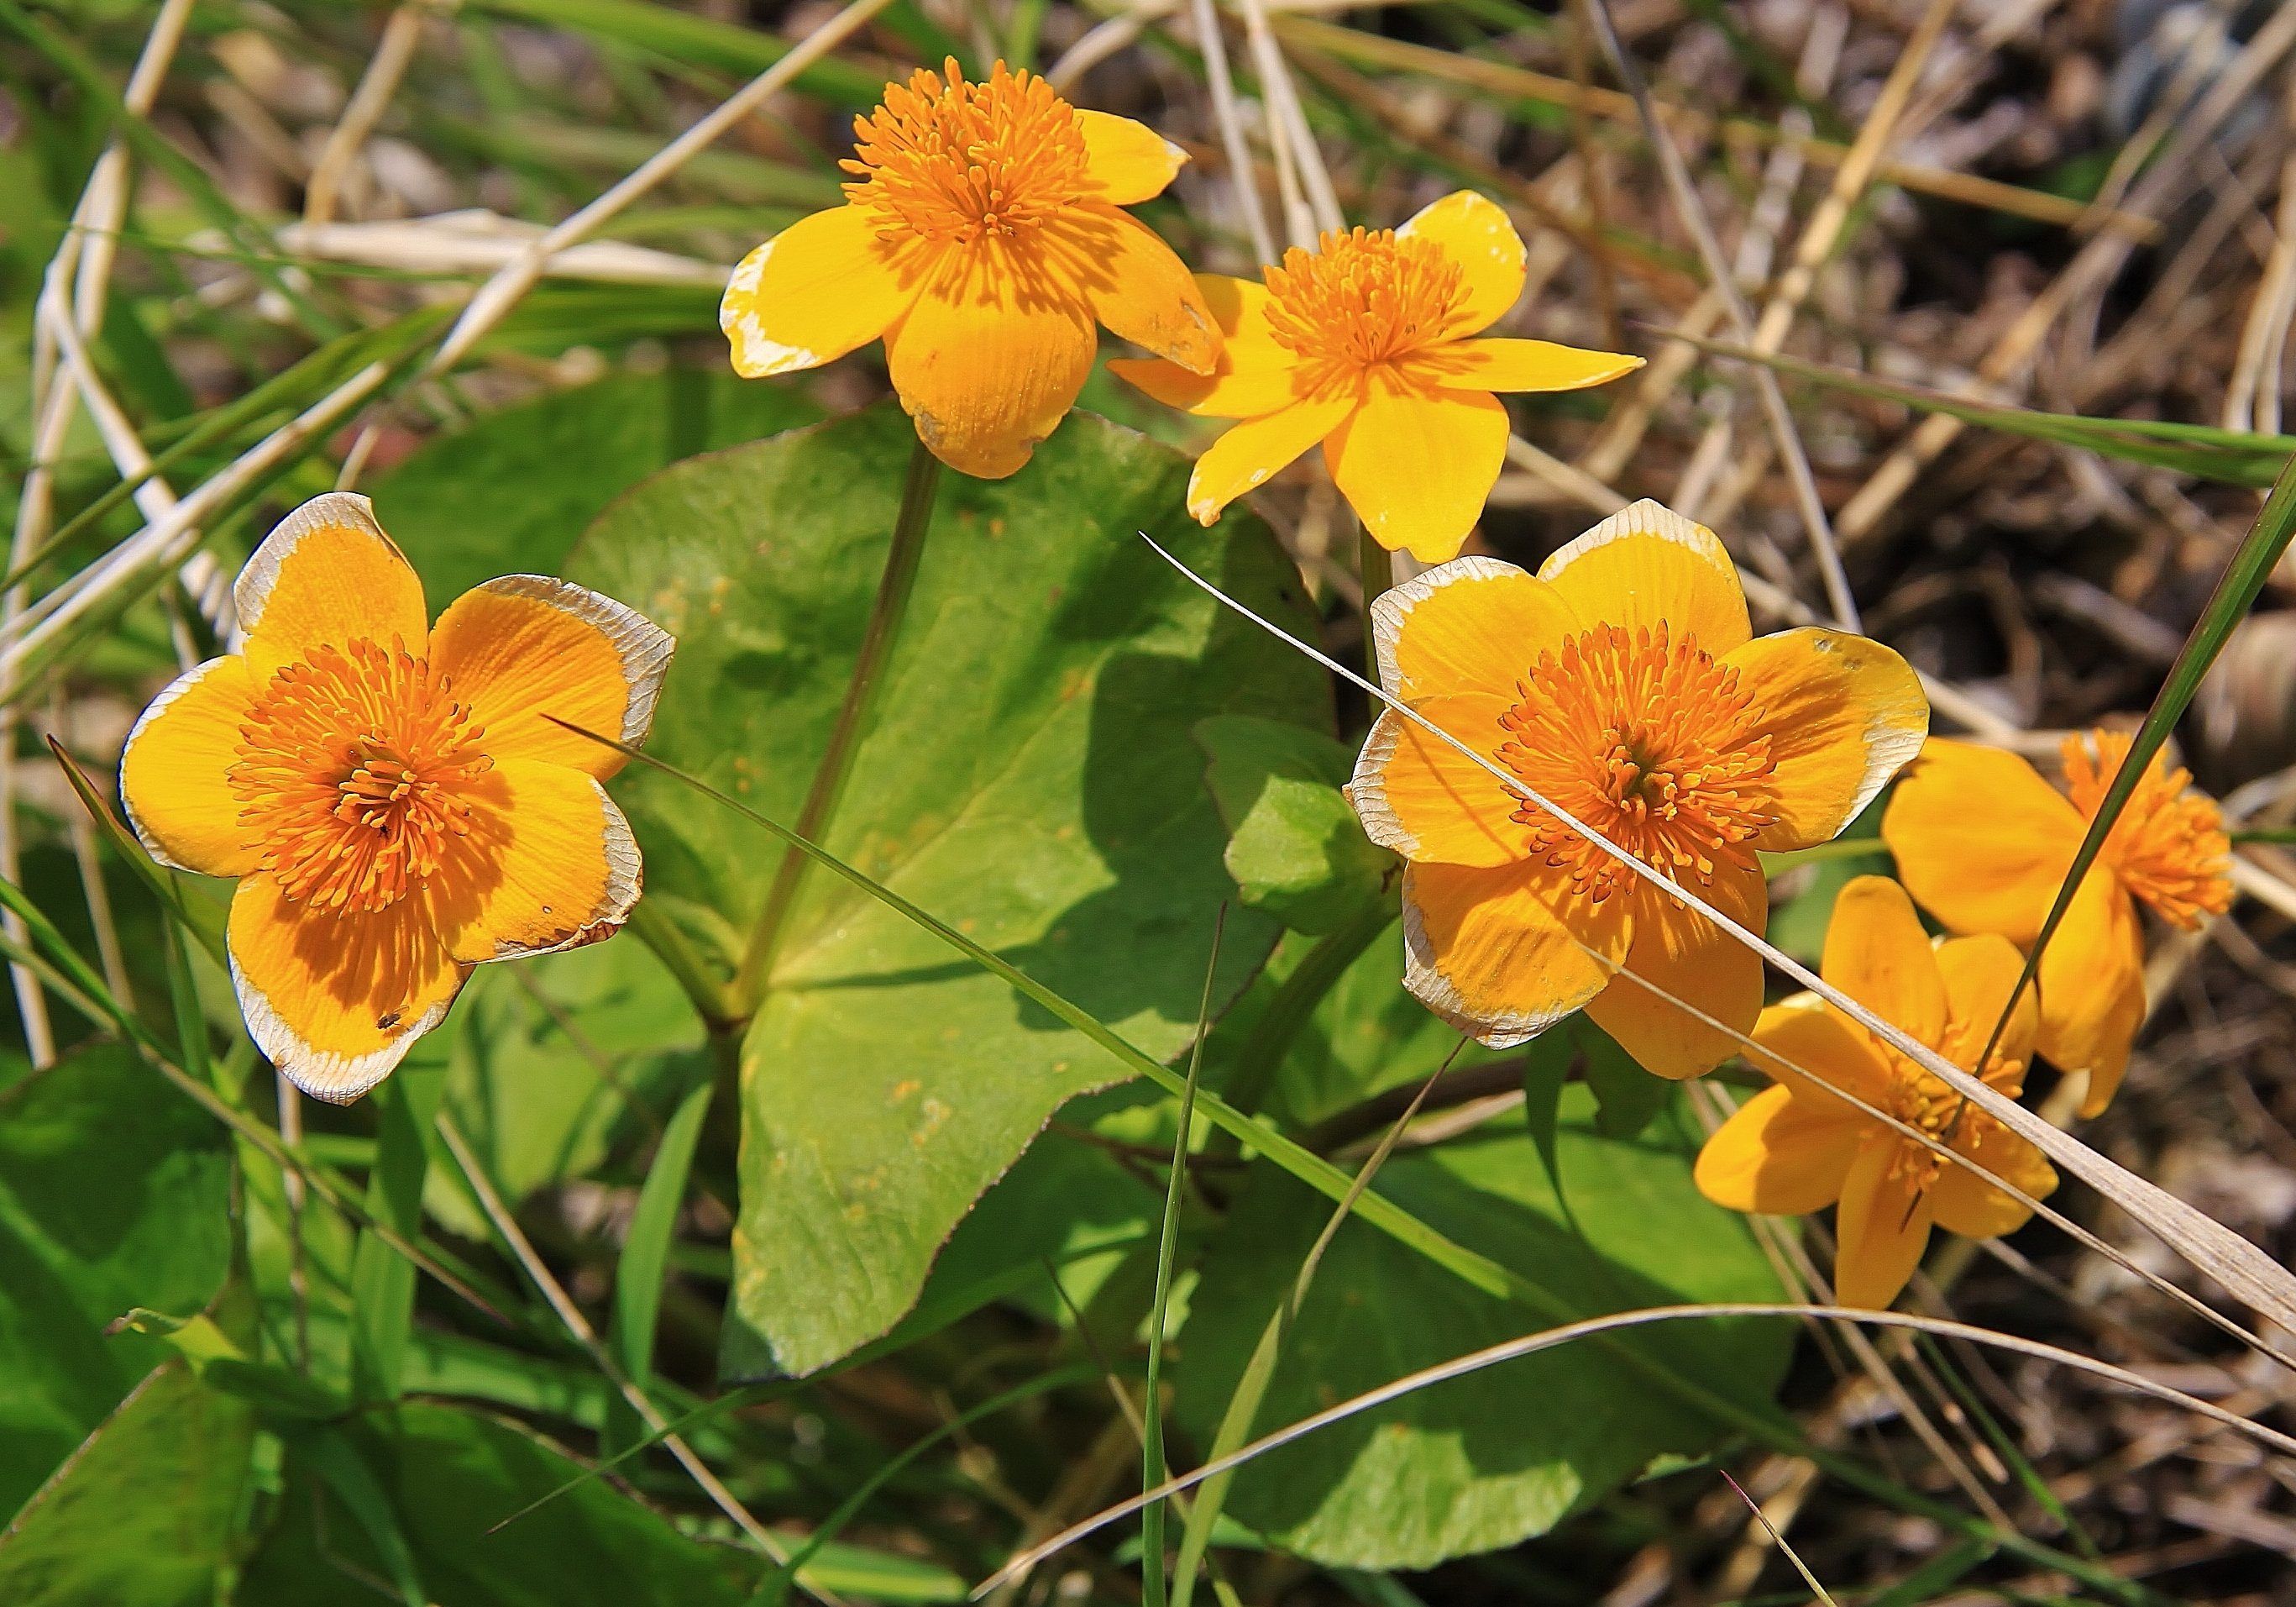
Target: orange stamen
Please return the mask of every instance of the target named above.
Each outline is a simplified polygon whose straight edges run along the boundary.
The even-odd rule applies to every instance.
[[[1603,623],[1542,655],[1499,722],[1511,735],[1496,756],[1545,796],[1652,868],[1708,886],[1722,865],[1745,866],[1752,855],[1742,845],[1775,820],[1767,784],[1775,768],[1762,709],[1740,685],[1738,672],[1699,648],[1690,632],[1672,639],[1665,623],[1635,631]],[[1636,878],[1605,850],[1526,801],[1513,817],[1530,828],[1529,853],[1570,872],[1573,894],[1601,902]]]
[[[391,648],[361,639],[343,648],[322,647],[280,670],[256,700],[226,780],[243,804],[241,822],[261,843],[260,869],[274,876],[290,897],[326,911],[373,913],[426,886],[454,840],[470,834],[469,783],[493,766],[464,706],[451,701],[449,683],[396,639]]]
[[[1357,227],[1350,234],[1324,233],[1315,255],[1295,247],[1286,251],[1281,267],[1264,268],[1262,276],[1273,299],[1267,315],[1274,340],[1303,358],[1312,388],[1357,383],[1373,367],[1472,332],[1465,326],[1466,288],[1461,266],[1427,240]]]
[[[2188,930],[2197,927],[2202,916],[2228,910],[2233,894],[2228,874],[2229,838],[2222,829],[2221,812],[2216,801],[2191,788],[2189,773],[2181,768],[2169,772],[2157,753],[2107,837],[2099,858],[2113,869],[2123,884],[2173,924]],[[2070,797],[2085,819],[2092,820],[2133,745],[2131,736],[2098,729],[2065,738],[2062,749]]]
[[[895,241],[914,236],[938,243],[972,244],[1037,230],[1078,200],[1087,177],[1086,150],[1074,108],[1035,74],[1010,72],[1000,61],[985,84],[968,84],[953,57],[945,63],[947,78],[920,69],[906,86],[889,86],[884,103],[866,119],[856,119],[857,156],[840,164],[860,180],[843,186],[850,201],[876,213],[880,236]]]

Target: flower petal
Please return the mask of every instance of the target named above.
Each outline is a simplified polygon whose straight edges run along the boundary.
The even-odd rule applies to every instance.
[[[1652,500],[1644,499],[1606,519],[1548,556],[1537,573],[1562,593],[1587,624],[1607,623],[1632,628],[1668,625],[1676,641],[1688,631],[1702,649],[1720,658],[1750,640],[1751,624],[1736,567],[1714,533]]]
[[[1347,792],[1372,840],[1410,859],[1488,868],[1514,863],[1526,853],[1529,829],[1512,818],[1520,801],[1495,776],[1393,709],[1383,711],[1367,739]],[[1416,713],[1478,749],[1495,746],[1503,734],[1497,721],[1509,706],[1506,700],[1484,691],[1433,696],[1414,705]]]
[[[273,529],[243,568],[234,589],[242,653],[258,691],[280,667],[305,657],[313,648],[366,639],[388,647],[397,639],[417,655],[424,651],[428,622],[421,582],[410,564],[376,523],[368,498],[347,493],[326,493],[305,502]]]
[[[1973,1068],[2001,1020],[2023,968],[2023,956],[2014,945],[1995,933],[1947,940],[1935,947],[1938,966],[1947,991],[1949,1020],[1946,1034],[1937,1046],[1953,1064]],[[2022,991],[1994,1050],[2002,1065],[1986,1078],[2013,1098],[2021,1090],[2024,1067],[2032,1053],[2040,1019],[2037,988],[2029,987]]]
[[[639,853],[627,820],[594,778],[578,770],[530,759],[502,758],[466,796],[472,808],[469,831],[431,881],[429,895],[436,927],[454,958],[465,965],[574,947],[611,935],[625,921],[639,894],[642,874]]]
[[[120,792],[128,819],[147,852],[162,864],[213,877],[243,877],[256,869],[259,850],[239,824],[242,804],[226,786],[226,772],[234,762],[255,690],[243,658],[229,656],[209,660],[177,678],[145,709],[129,733],[120,761]]]
[[[805,217],[751,251],[734,269],[720,303],[720,326],[730,344],[732,366],[742,377],[758,378],[818,367],[879,337],[914,303],[919,288],[916,276],[898,269],[892,248],[878,236],[876,215],[867,208],[848,203]]]
[[[1583,942],[1616,959],[1626,952],[1628,934],[1619,913],[1605,911],[1576,935],[1564,927],[1550,905],[1563,885],[1544,866],[1520,863],[1493,869],[1423,863],[1407,866],[1403,885],[1406,987],[1441,1019],[1491,1048],[1505,1048],[1525,1041],[1579,1008],[1601,990],[1611,974],[1581,947]]]
[[[1934,952],[1910,899],[1898,883],[1879,876],[1860,876],[1849,882],[1837,896],[1824,939],[1820,971],[1824,978],[1923,1045],[1936,1047],[1944,1041],[1949,1013],[1948,993]]]
[[[1633,901],[1631,947],[1619,975],[1587,1007],[1588,1016],[1648,1071],[1677,1081],[1702,1075],[1743,1047],[1738,1036],[1753,1029],[1762,1010],[1763,985],[1760,956],[1702,916],[1650,888],[1640,886],[1609,902]],[[1703,894],[1708,902],[1759,935],[1767,919],[1767,882],[1758,867],[1737,867],[1724,863]],[[1680,1007],[1685,1004],[1731,1031],[1718,1030]]]
[[[496,758],[524,757],[569,766],[604,779],[624,764],[624,755],[553,722],[551,716],[636,746],[644,740],[676,643],[644,616],[611,598],[554,577],[515,575],[488,581],[466,593],[442,614],[431,635],[431,662],[483,732],[485,750]]]
[[[2142,931],[2131,896],[2103,865],[2092,865],[2043,954],[2038,969],[2039,1005],[2038,1051],[2063,1071],[2087,1071],[2090,1081],[2080,1115],[2094,1117],[2109,1105],[2120,1083],[2145,1007]],[[2033,917],[2036,929],[2046,914],[2046,905]]]
[[[1443,388],[1486,391],[1563,391],[1603,384],[1643,367],[1645,359],[1634,356],[1584,350],[1538,340],[1510,338],[1483,338],[1460,341],[1428,350],[1409,364],[1414,377]]]
[[[1998,1238],[2022,1227],[2033,1214],[2029,1207],[1962,1166],[1947,1163],[1929,1191],[1936,1222],[1948,1230],[1974,1239]],[[1956,1143],[1992,1172],[2035,1199],[2044,1199],[2054,1191],[2059,1180],[2054,1168],[2037,1147],[2014,1135],[1981,1113],[1970,1110],[1964,1118],[1970,1135],[1980,1141],[1972,1148],[1967,1142]]]
[[[1956,933],[1995,931],[2021,946],[2030,945],[2070,865],[2085,824],[2070,802],[2052,788],[2023,757],[1998,749],[1932,737],[1901,777],[1883,816],[1880,832],[1896,859],[1898,877],[1919,904]]]
[[[1858,814],[1897,771],[1921,751],[1931,713],[1917,675],[1897,652],[1859,635],[1807,627],[1757,639],[1727,653],[1724,663],[1739,672],[1740,684],[1764,710],[1775,768],[1767,784],[1774,822],[1754,838],[1755,847],[1772,852],[1803,848],[1834,837]]]
[[[1487,327],[1509,312],[1521,294],[1525,280],[1525,246],[1505,210],[1482,195],[1460,190],[1432,202],[1398,228],[1398,235],[1423,237],[1435,243],[1463,267],[1466,301],[1457,318],[1459,334],[1471,334]]]
[[[1214,524],[1227,504],[1267,482],[1344,422],[1356,404],[1348,397],[1330,397],[1295,402],[1270,414],[1240,422],[1214,441],[1197,459],[1187,490],[1187,511],[1202,524]]]
[[[1802,992],[1762,1010],[1752,1034],[1763,1050],[1747,1053],[1748,1061],[1767,1076],[1793,1089],[1800,1098],[1836,1108],[1847,1117],[1871,1124],[1875,1120],[1835,1094],[1849,1094],[1875,1106],[1885,1106],[1891,1078],[1869,1034],[1814,994]]]
[[[1892,1137],[1877,1139],[1864,1145],[1845,1179],[1837,1219],[1836,1299],[1843,1306],[1884,1310],[1895,1301],[1918,1265],[1929,1238],[1934,1207],[1933,1191],[1913,1187],[1919,1167],[1897,1168],[1900,1150],[1912,1147],[1910,1141]]]
[[[1728,1209],[1775,1215],[1802,1215],[1835,1202],[1867,1126],[1856,1111],[1836,1100],[1800,1096],[1784,1085],[1760,1091],[1737,1110],[1708,1139],[1696,1158],[1693,1179],[1705,1198]]]
[[[469,970],[455,962],[430,926],[429,905],[421,898],[406,898],[371,915],[322,912],[287,898],[274,878],[258,874],[241,881],[233,902],[227,932],[233,978],[250,1034],[262,1052],[305,1093],[331,1103],[347,1103],[370,1089],[397,1066],[415,1040],[443,1019]]]
[[[980,478],[1005,478],[1026,464],[1035,444],[1052,433],[1072,405],[1089,372],[1097,348],[1092,316],[1075,290],[1053,279],[1041,260],[1023,251],[984,249],[951,262],[949,274],[929,288],[885,335],[891,381],[926,446],[948,466]]]
[[[1390,589],[1374,601],[1371,611],[1381,680],[1388,693],[1406,701],[1472,689],[1513,697],[1516,684],[1543,651],[1580,630],[1581,622],[1554,589],[1515,565],[1490,557],[1470,556],[1437,566]]]
[[[1194,276],[1164,241],[1138,220],[1113,207],[1095,207],[1086,202],[1045,229],[1039,250],[1065,255],[1069,282],[1078,286],[1095,318],[1115,334],[1192,372],[1210,375],[1221,355],[1221,340]]]
[[[1441,564],[1456,556],[1472,530],[1504,465],[1510,424],[1505,406],[1486,392],[1406,389],[1391,384],[1374,384],[1350,418],[1325,441],[1325,457],[1335,483],[1377,540],[1390,550],[1406,550],[1423,564]]]
[[[1185,151],[1136,120],[1104,112],[1078,109],[1074,113],[1085,143],[1087,193],[1115,206],[1131,205],[1161,194],[1189,159]]]
[[[1266,314],[1270,297],[1263,285],[1226,276],[1197,274],[1193,282],[1222,339],[1219,359],[1212,374],[1199,374],[1163,359],[1113,358],[1108,369],[1164,403],[1203,416],[1252,417],[1280,409],[1300,398],[1293,383],[1299,358],[1274,341]]]

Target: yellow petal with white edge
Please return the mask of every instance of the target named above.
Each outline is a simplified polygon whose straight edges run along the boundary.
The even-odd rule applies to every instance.
[[[387,648],[398,642],[418,657],[425,648],[428,618],[420,581],[412,566],[376,522],[368,498],[338,491],[314,498],[287,515],[262,542],[237,578],[234,594],[242,651],[258,692],[277,670],[323,646],[340,648],[354,640],[369,639]]]
[[[121,798],[137,836],[154,859],[174,868],[219,877],[248,876],[258,863],[259,845],[241,826],[242,802],[226,785],[226,771],[236,760],[242,728],[250,716],[254,688],[243,658],[229,656],[209,660],[179,677],[156,697],[130,731],[120,762]]]
[[[1355,405],[1350,398],[1336,397],[1298,401],[1266,416],[1242,420],[1215,440],[1198,458],[1187,489],[1187,512],[1204,525],[1214,523],[1228,503],[1267,482],[1344,422]]]
[[[1901,768],[1919,754],[1929,727],[1930,707],[1916,673],[1896,651],[1862,636],[1810,626],[1756,639],[1723,655],[1723,663],[1738,672],[1740,686],[1762,710],[1774,769],[1765,784],[1772,821],[1752,839],[1757,849],[1774,852],[1799,849],[1834,838]]]
[[[1674,1081],[1701,1075],[1740,1051],[1762,1010],[1762,964],[1758,954],[1704,916],[1644,886],[1614,895],[1608,902],[1632,902],[1633,940],[1622,970],[1587,1007],[1588,1015],[1648,1072]],[[1767,883],[1759,869],[1724,863],[1701,896],[1759,936],[1766,927]]]
[[[1641,499],[1607,518],[1548,556],[1537,573],[1562,594],[1587,622],[1655,630],[1662,622],[1677,643],[1687,631],[1704,652],[1720,658],[1749,641],[1752,633],[1743,592],[1734,564],[1714,532],[1650,499]]]
[[[1837,1200],[1866,1126],[1853,1110],[1837,1101],[1801,1097],[1787,1087],[1775,1086],[1759,1092],[1740,1108],[1706,1141],[1695,1161],[1694,1182],[1706,1199],[1730,1209],[1775,1215],[1800,1215],[1813,1212]]]
[[[1212,374],[1200,374],[1162,359],[1113,358],[1108,369],[1164,404],[1206,417],[1252,417],[1276,411],[1302,397],[1297,383],[1298,356],[1275,342],[1266,316],[1270,298],[1263,285],[1220,275],[1197,274],[1193,282],[1221,337],[1221,354]]]
[[[1496,776],[1396,710],[1382,712],[1365,743],[1346,791],[1372,840],[1412,860],[1488,867],[1508,865],[1524,857],[1529,828],[1513,819],[1519,802]],[[1507,700],[1486,692],[1464,692],[1431,696],[1416,703],[1414,712],[1480,752],[1494,750],[1505,735],[1498,721],[1510,706]]]
[[[1884,1310],[1893,1304],[1918,1265],[1929,1239],[1935,1203],[1931,1191],[1915,1186],[1923,1170],[1918,1165],[1899,1167],[1901,1155],[1919,1150],[1911,1141],[1893,1136],[1877,1137],[1863,1146],[1844,1183],[1837,1220],[1836,1298],[1842,1306]]]
[[[1415,379],[1444,388],[1481,391],[1541,392],[1570,391],[1606,383],[1644,366],[1640,357],[1579,349],[1538,340],[1512,338],[1467,339],[1431,349],[1409,360],[1408,370]]]
[[[1892,1076],[1870,1035],[1812,993],[1800,993],[1762,1010],[1752,1034],[1759,1049],[1747,1052],[1747,1060],[1766,1075],[1795,1090],[1797,1096],[1834,1107],[1871,1125],[1874,1120],[1841,1095],[1851,1096],[1867,1104],[1886,1107]]]
[[[1116,208],[1086,202],[1046,227],[1037,245],[1040,252],[1064,254],[1068,281],[1078,287],[1096,319],[1113,333],[1192,372],[1211,375],[1221,356],[1221,339],[1194,277],[1165,242],[1139,221]]]
[[[2017,1231],[2032,1216],[2031,1207],[1961,1166],[1948,1162],[1931,1186],[1931,1192],[1936,1222],[1948,1230],[1974,1239],[1997,1238]],[[1972,1145],[1965,1138],[1956,1144],[1990,1171],[2032,1199],[2043,1199],[2054,1191],[2059,1180],[2052,1166],[2036,1147],[2013,1134],[1991,1118],[1973,1110],[1963,1114]]]
[[[1986,1080],[2013,1098],[2021,1091],[2024,1067],[2033,1052],[2039,1023],[2038,990],[2031,985],[2016,992],[2023,965],[2022,952],[1997,933],[1949,939],[1935,945],[1938,967],[1948,994],[1949,1020],[1946,1036],[1938,1047],[1953,1064],[1972,1069],[1990,1042],[1997,1065],[1985,1073]],[[2016,1009],[2008,1010],[2013,992],[2016,993]]]
[[[469,964],[575,947],[611,935],[627,919],[639,894],[642,873],[639,852],[627,820],[592,776],[561,765],[515,758],[503,760],[465,791],[469,829],[455,845],[427,890],[436,926],[455,960]]]
[[[1488,393],[1412,389],[1376,383],[1344,425],[1325,441],[1325,458],[1336,484],[1381,546],[1409,553],[1423,564],[1441,564],[1456,556],[1474,526],[1504,465],[1510,427],[1505,408]]]
[[[443,1019],[469,969],[455,963],[430,924],[430,908],[422,898],[407,898],[373,913],[323,912],[286,897],[273,877],[257,874],[239,883],[227,924],[232,974],[250,1035],[267,1059],[304,1092],[327,1102],[345,1104],[372,1088],[396,1067],[416,1039]]]
[[[730,345],[732,366],[743,377],[758,378],[819,367],[881,336],[914,302],[920,288],[916,274],[901,270],[892,248],[877,235],[877,215],[867,208],[849,204],[807,216],[749,252],[733,272],[720,303],[720,326]]]
[[[2080,1111],[2086,1118],[2100,1114],[2108,1107],[2122,1079],[2145,1006],[2142,929],[2131,896],[2103,865],[2092,866],[2044,952],[2038,968],[2039,1007],[2038,1052],[2064,1072],[2087,1071],[2090,1081]],[[2046,911],[2035,914],[2036,927]]]
[[[1554,871],[1536,862],[1491,869],[1417,863],[1407,867],[1403,885],[1406,988],[1441,1019],[1490,1048],[1506,1048],[1525,1041],[1580,1008],[1604,986],[1611,973],[1586,952],[1585,944],[1615,959],[1624,956],[1628,935],[1618,916],[1603,913],[1583,931],[1566,930],[1553,907],[1567,887]]]
[[[570,766],[604,779],[622,768],[624,754],[556,723],[560,721],[636,746],[644,740],[676,645],[667,633],[623,604],[567,581],[545,576],[514,575],[489,581],[464,594],[442,614],[431,635],[430,662],[484,735],[483,748],[496,758],[522,757]]]
[[[1040,263],[1026,252],[1001,247],[982,249],[950,264],[947,276],[929,288],[885,336],[891,381],[922,442],[947,466],[979,478],[1000,479],[1017,472],[1066,415],[1088,375],[1097,347],[1092,316],[1077,292],[1046,284]]]
[[[1131,205],[1161,194],[1188,160],[1187,152],[1137,120],[1095,111],[1078,109],[1074,113],[1085,143],[1086,194],[1114,205]]]
[[[1399,236],[1430,239],[1462,267],[1465,298],[1447,333],[1468,335],[1489,326],[1511,310],[1522,293],[1525,279],[1525,246],[1505,211],[1483,195],[1460,190],[1431,203],[1397,229]]]
[[[1931,943],[1909,897],[1897,882],[1879,876],[1861,876],[1849,881],[1837,896],[1824,938],[1821,970],[1824,979],[1922,1044],[1935,1047],[1945,1040],[1950,1009],[1945,982]]]
[[[1880,833],[1895,858],[1898,878],[1923,908],[1956,933],[1995,932],[2028,947],[2068,870],[2086,827],[2078,811],[2023,758],[2008,751],[1931,737],[1898,780],[1882,818]]]
[[[1371,610],[1376,656],[1382,685],[1390,695],[1406,701],[1475,689],[1513,698],[1516,684],[1544,651],[1558,647],[1583,625],[1555,589],[1518,567],[1496,558],[1476,556],[1453,560],[1398,584],[1375,599]]]

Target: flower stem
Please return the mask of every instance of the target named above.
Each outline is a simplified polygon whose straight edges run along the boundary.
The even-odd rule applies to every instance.
[[[1371,610],[1374,601],[1393,585],[1392,555],[1376,539],[1367,525],[1358,523],[1358,565],[1363,594],[1363,648],[1366,678],[1376,681],[1379,678],[1376,645]]]
[[[823,838],[872,717],[875,699],[914,588],[932,512],[940,465],[920,439],[914,448],[890,551],[840,711],[793,829],[816,842]],[[744,952],[731,989],[732,1004],[742,1017],[752,1014],[762,998],[767,977],[808,861],[795,849],[785,852]]]

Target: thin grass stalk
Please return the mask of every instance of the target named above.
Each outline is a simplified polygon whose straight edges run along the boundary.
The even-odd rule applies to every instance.
[[[2279,1455],[2296,1455],[2296,1438],[2129,1370],[2059,1347],[1951,1320],[1907,1313],[1803,1303],[1729,1303],[1651,1307],[1572,1323],[1484,1348],[1409,1374],[1296,1422],[1146,1492],[1110,1507],[1009,1561],[972,1591],[976,1601],[1011,1575],[1033,1570],[1059,1551],[1139,1510],[1149,1499],[1165,1499],[1324,1428],[1436,1385],[1585,1339],[1668,1322],[1809,1317],[1927,1332],[2070,1367],[2235,1430]],[[2099,1571],[2083,1565],[2080,1571],[2093,1577]]]
[[[325,224],[335,216],[341,186],[365,141],[386,110],[413,58],[430,5],[417,2],[398,5],[386,21],[372,58],[315,162],[305,189],[304,222],[308,225]]]
[[[1915,1039],[1660,870],[1625,851],[1465,742],[1362,677],[1222,592],[1142,532],[1141,539],[1199,588],[1461,754],[1513,793],[1581,835],[1636,876],[1693,911],[1945,1083],[2135,1216],[2181,1256],[2284,1328],[2296,1329],[2296,1278],[2251,1242],[2016,1103]],[[1924,1141],[1981,1174],[1984,1169],[1924,1138]],[[1634,975],[1587,947],[1615,975]],[[2276,1357],[2280,1354],[2252,1335],[2245,1341]],[[1666,996],[1652,984],[1636,977],[1637,985]]]
[[[796,833],[817,841],[833,819],[854,761],[874,713],[876,701],[913,593],[929,531],[941,466],[921,438],[913,446],[903,496],[885,564],[839,712],[799,814]],[[771,968],[808,861],[793,848],[784,853],[741,960],[730,994],[733,1010],[743,1019],[755,1011],[770,983]]]

